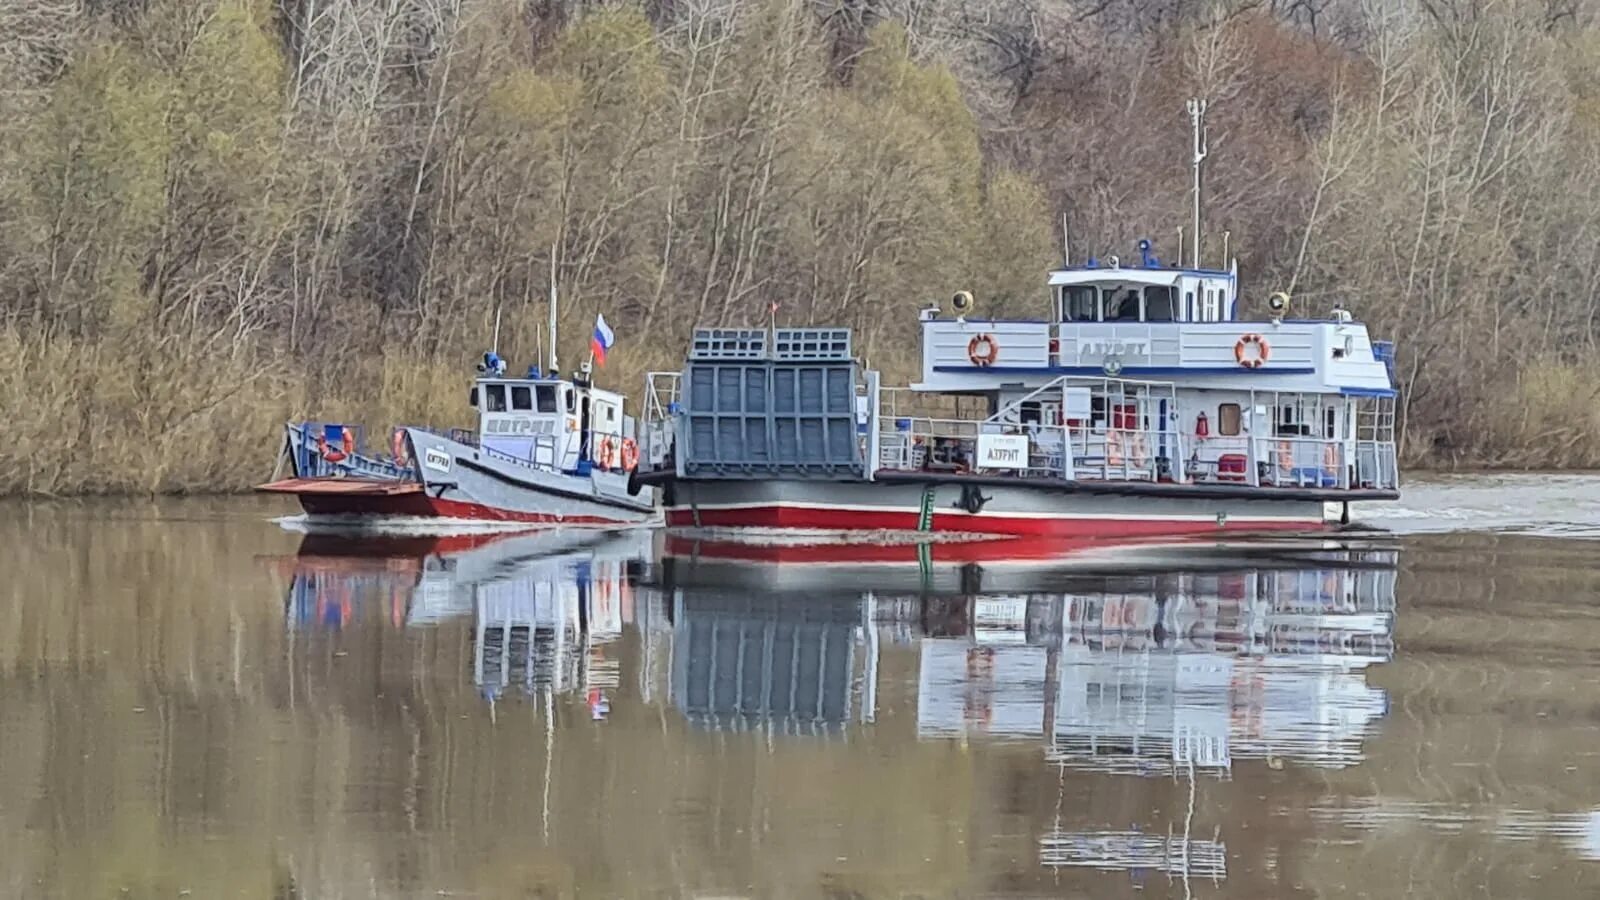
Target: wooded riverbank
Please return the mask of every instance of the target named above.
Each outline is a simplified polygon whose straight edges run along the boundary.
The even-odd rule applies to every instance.
[[[1600,170],[1600,27],[1592,0],[1565,2],[1061,0],[966,2],[772,0],[605,3],[504,0],[115,0],[103,3],[15,0],[0,11],[0,406],[10,425],[0,449],[0,494],[147,493],[244,489],[269,473],[283,421],[309,413],[371,423],[465,424],[465,381],[501,313],[501,353],[522,364],[536,355],[553,245],[572,361],[598,311],[616,327],[619,342],[601,382],[634,393],[647,368],[674,368],[692,326],[762,322],[774,302],[784,322],[852,325],[862,352],[892,380],[908,376],[916,308],[961,288],[975,291],[983,313],[1032,314],[1044,304],[1043,272],[1060,259],[1060,213],[1066,213],[1075,254],[1129,253],[1140,236],[1170,257],[1189,205],[1186,97],[1211,100],[1206,256],[1238,255],[1248,313],[1272,290],[1288,290],[1305,316],[1342,304],[1398,345],[1405,457],[1416,467],[1600,468]]]

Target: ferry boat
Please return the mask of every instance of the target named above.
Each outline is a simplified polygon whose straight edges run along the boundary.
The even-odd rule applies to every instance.
[[[1366,327],[1338,305],[1297,319],[1285,292],[1261,297],[1259,318],[1244,314],[1236,262],[1206,268],[1196,238],[1191,265],[1163,262],[1144,239],[1129,263],[1115,256],[1074,262],[1064,246],[1062,265],[1049,274],[1036,319],[979,318],[968,291],[920,312],[921,378],[906,389],[892,389],[854,358],[848,328],[701,329],[695,332],[682,371],[647,375],[642,481],[662,487],[668,526],[841,532],[878,530],[1107,537],[1316,529],[1349,519],[1349,503],[1398,498],[1393,344],[1372,340]]]
[[[505,361],[491,351],[485,355],[468,397],[478,419],[478,430],[401,427],[391,432],[382,450],[367,450],[366,430],[357,424],[313,422],[289,423],[279,461],[280,473],[287,462],[291,476],[258,486],[257,491],[293,495],[312,519],[338,527],[390,525],[397,517],[545,525],[612,526],[646,524],[658,519],[655,491],[633,477],[638,451],[635,419],[626,413],[622,395],[593,386],[588,363],[571,379],[560,377],[552,359],[548,375],[531,365],[524,377],[507,377]]]

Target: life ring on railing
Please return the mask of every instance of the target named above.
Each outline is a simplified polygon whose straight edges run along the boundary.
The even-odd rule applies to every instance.
[[[611,435],[606,435],[600,440],[596,461],[604,468],[609,469],[616,467],[617,457],[617,446]]]
[[[638,446],[633,438],[624,438],[621,444],[621,465],[624,470],[631,472],[637,468],[639,457]]]
[[[1338,443],[1329,443],[1324,446],[1323,459],[1323,467],[1326,474],[1336,477],[1340,467],[1340,456]]]
[[[986,367],[992,365],[997,359],[999,348],[998,343],[992,335],[985,333],[974,336],[969,342],[967,349],[969,359],[975,366]]]
[[[1110,466],[1121,466],[1123,462],[1123,442],[1122,433],[1116,429],[1112,429],[1107,433],[1105,442],[1107,462]]]
[[[1287,481],[1292,479],[1294,467],[1294,456],[1292,444],[1288,441],[1280,441],[1277,448],[1277,462],[1281,478]]]
[[[409,458],[407,452],[405,431],[401,428],[396,428],[391,437],[391,455],[396,465],[401,468],[409,466]]]
[[[1143,431],[1133,431],[1128,436],[1128,457],[1134,468],[1145,469],[1149,464],[1149,452]]]
[[[320,455],[329,462],[342,462],[354,454],[354,437],[352,431],[346,426],[342,429],[341,440],[341,447],[336,448],[329,445],[324,434],[319,434],[317,444]]]
[[[1241,366],[1252,369],[1261,367],[1270,357],[1270,345],[1260,334],[1248,333],[1240,337],[1234,347],[1236,360]],[[1255,349],[1254,353],[1247,353],[1247,349],[1253,346]]]

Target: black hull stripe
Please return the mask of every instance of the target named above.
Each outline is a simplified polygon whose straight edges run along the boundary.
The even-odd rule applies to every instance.
[[[913,484],[936,485],[944,484],[992,487],[1034,488],[1058,493],[1169,498],[1304,501],[1346,501],[1353,502],[1395,500],[1401,496],[1398,490],[1356,489],[1285,488],[1219,484],[1176,484],[1153,482],[1098,482],[1039,477],[1021,478],[1005,476],[918,472],[879,471],[872,482],[863,480],[855,483]],[[640,475],[640,483],[662,486],[677,482],[694,483],[753,483],[757,481],[791,481],[805,483],[807,479],[760,479],[678,478],[672,471]],[[842,482],[818,480],[814,483],[836,485]]]

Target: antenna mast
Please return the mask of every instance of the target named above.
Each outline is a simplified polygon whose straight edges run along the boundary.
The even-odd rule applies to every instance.
[[[549,304],[549,373],[559,373],[557,353],[557,287],[556,282],[557,260],[557,244],[552,244],[550,259]]]
[[[1191,236],[1193,268],[1201,268],[1202,230],[1202,164],[1206,158],[1208,151],[1205,122],[1207,104],[1205,100],[1196,98],[1187,101],[1187,109],[1191,119],[1193,134],[1193,231]]]

